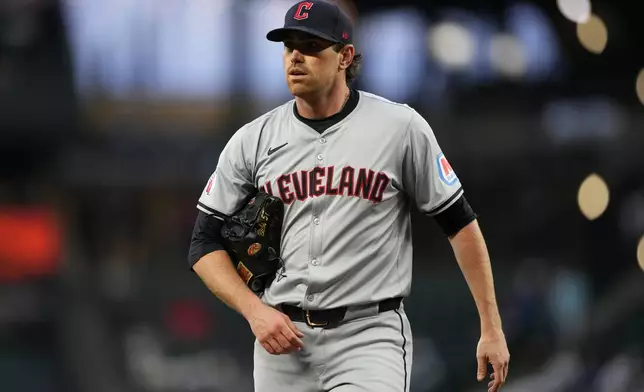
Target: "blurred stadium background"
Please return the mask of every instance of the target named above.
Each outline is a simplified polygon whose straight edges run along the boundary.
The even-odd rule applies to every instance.
[[[198,197],[226,141],[239,126],[290,98],[283,82],[279,47],[264,40],[266,30],[279,25],[292,0],[2,0],[0,12],[0,392],[117,392],[252,391],[252,336],[244,320],[217,301],[187,267],[186,256]],[[355,87],[410,104],[428,119],[462,181],[481,222],[491,252],[501,310],[512,357],[506,392],[644,392],[644,54],[644,8],[640,2],[586,0],[390,1],[343,1],[358,23],[358,46],[365,56],[364,70]],[[413,392],[486,390],[475,382],[475,351],[479,328],[475,307],[448,244],[432,221],[414,214],[416,248],[412,297],[406,301],[415,337]]]

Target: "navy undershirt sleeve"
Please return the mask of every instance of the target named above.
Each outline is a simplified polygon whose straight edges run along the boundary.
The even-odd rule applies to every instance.
[[[477,218],[477,216],[473,211],[463,194],[461,197],[445,210],[434,217],[443,232],[447,237],[451,237],[457,234],[462,229]]]
[[[200,210],[194,225],[191,241],[188,258],[190,269],[192,270],[195,264],[204,256],[218,250],[225,250],[221,234],[221,230],[223,223],[221,220]]]

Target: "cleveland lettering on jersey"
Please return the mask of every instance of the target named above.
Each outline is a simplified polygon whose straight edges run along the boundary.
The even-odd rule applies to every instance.
[[[286,204],[291,204],[296,201],[302,202],[310,198],[324,196],[322,195],[356,197],[376,203],[381,203],[384,193],[391,180],[384,172],[375,173],[372,169],[362,168],[356,169],[350,166],[342,167],[337,180],[335,174],[336,166],[319,166],[309,170],[302,170],[280,175],[275,181],[277,194],[274,193],[272,184],[269,180],[259,189],[273,196],[277,196]]]

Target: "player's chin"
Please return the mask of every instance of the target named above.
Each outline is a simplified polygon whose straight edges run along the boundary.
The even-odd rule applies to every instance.
[[[305,83],[295,82],[289,82],[288,85],[290,92],[295,96],[300,96],[308,94],[311,90],[310,86],[306,85]]]

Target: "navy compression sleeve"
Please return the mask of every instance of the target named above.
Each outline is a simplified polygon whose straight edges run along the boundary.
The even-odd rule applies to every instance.
[[[189,265],[192,271],[195,264],[204,256],[218,250],[225,250],[221,235],[221,229],[224,223],[220,220],[200,210],[194,225],[188,257]]]
[[[441,229],[446,236],[451,237],[458,233],[462,229],[477,218],[477,216],[473,211],[463,194],[462,196],[448,208],[446,210],[435,216],[435,219],[441,228]]]

